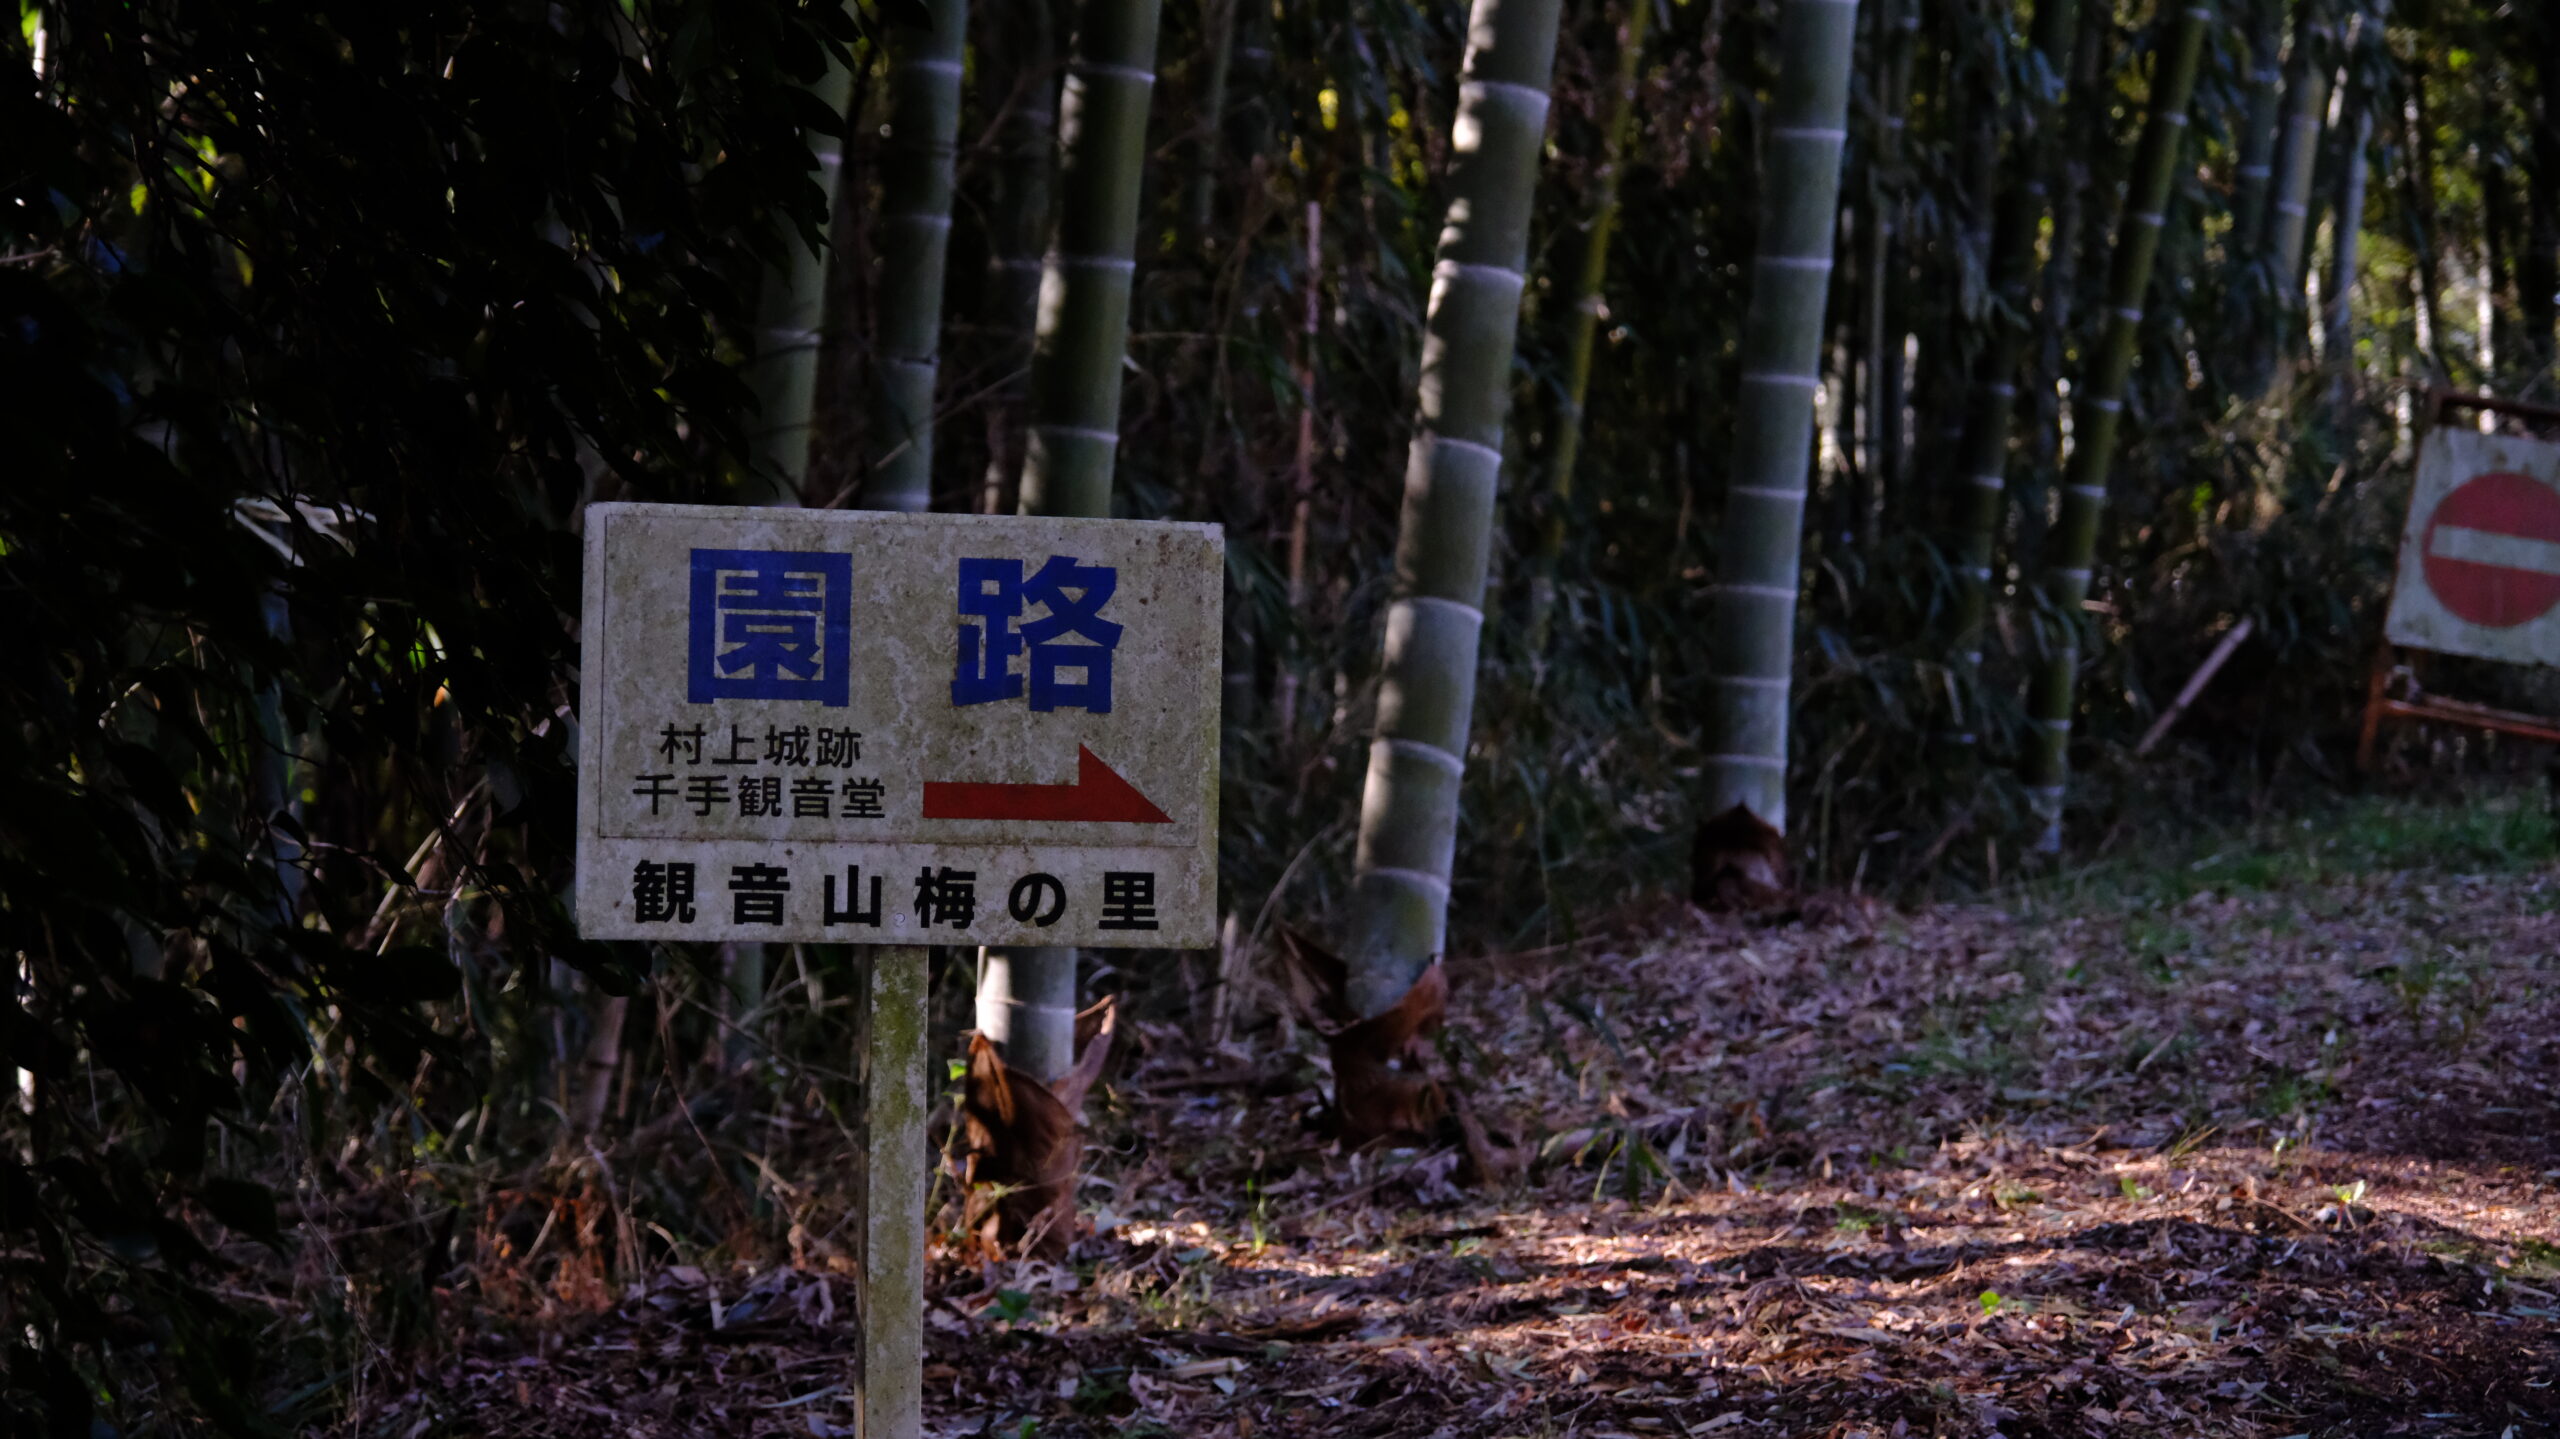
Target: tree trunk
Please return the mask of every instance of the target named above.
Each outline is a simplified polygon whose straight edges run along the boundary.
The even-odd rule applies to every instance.
[[[578,1097],[571,1117],[574,1130],[581,1135],[591,1135],[601,1128],[621,1069],[623,1041],[629,1002],[628,996],[599,995],[592,1008],[593,1027],[587,1045]]]
[[[2077,18],[2077,0],[2039,0],[2031,37],[2045,73],[2055,77],[2056,91],[2027,97],[2025,128],[2013,147],[2013,171],[2000,196],[1990,255],[1990,275],[1995,303],[1989,340],[1976,381],[1954,506],[1959,521],[1952,552],[1958,573],[1954,612],[1954,661],[1969,676],[1979,671],[1982,630],[1992,586],[1992,569],[2006,488],[2006,470],[2020,368],[2030,331],[2029,296],[2037,235],[2046,218],[2049,177],[2059,154],[2059,84],[2071,61]],[[1959,718],[1959,742],[1971,744],[1971,712]]]
[[[2433,384],[2451,384],[2442,317],[2442,258],[2438,247],[2441,227],[2437,205],[2438,183],[2435,167],[2435,145],[2427,97],[2428,68],[2420,62],[2407,70],[2402,142],[2407,162],[2397,168],[2403,191],[2402,204],[2414,258],[2411,279],[2420,350]]]
[[[749,501],[782,505],[802,504],[816,422],[817,381],[824,341],[827,267],[833,244],[814,249],[793,235],[784,237],[784,261],[763,274],[755,358],[745,368],[745,377],[759,405],[752,438],[757,471],[750,485]],[[744,942],[729,945],[726,977],[736,1028],[729,1033],[724,1050],[733,1069],[754,1053],[750,1023],[766,989],[767,959],[764,945]],[[811,134],[809,140],[815,179],[825,199],[818,213],[833,217],[843,144],[837,137]],[[850,70],[833,62],[809,93],[833,114],[845,116],[852,94]]]
[[[1878,8],[1878,115],[1867,203],[1872,218],[1865,232],[1864,284],[1867,380],[1865,390],[1867,455],[1858,522],[1862,537],[1876,528],[1890,493],[1898,486],[1902,464],[1905,390],[1904,333],[1896,319],[1901,227],[1907,202],[1903,152],[1920,20],[1916,0],[1887,0]]]
[[[993,192],[988,201],[992,232],[983,321],[995,337],[993,360],[996,377],[990,387],[988,461],[976,510],[1001,514],[1020,471],[1029,366],[1041,287],[1042,255],[1050,231],[1058,92],[1055,0],[1034,0],[1028,5],[1007,8],[998,19],[992,41],[979,47],[990,107],[999,117],[994,126]]]
[[[1110,512],[1122,383],[1159,12],[1157,0],[1085,0],[1080,9],[1058,115],[1063,193],[1055,234],[1043,267],[1040,309],[1030,373],[1031,424],[1018,511],[1027,515],[1107,517]]]
[[[826,248],[812,248],[796,234],[784,236],[784,261],[763,275],[755,358],[745,367],[745,376],[759,405],[752,440],[765,503],[797,504],[808,467],[825,312],[825,279],[829,256]],[[818,213],[832,216],[842,147],[838,137],[814,134],[808,136],[815,179],[826,200]],[[832,113],[844,116],[851,96],[851,71],[831,63],[825,75],[809,89],[814,99]]]
[[[2184,147],[2189,109],[2212,10],[2199,2],[2177,12],[2157,57],[2150,105],[2116,237],[2109,291],[2112,312],[2106,333],[2073,396],[2075,444],[2062,497],[2062,508],[2042,573],[2042,593],[2051,611],[2043,628],[2043,648],[2030,686],[2028,776],[2043,825],[2038,850],[2057,853],[2084,605],[2089,592],[2098,529],[2127,385],[2138,356],[2143,306],[2160,240],[2162,220]]]
[[[2280,59],[2284,0],[2249,0],[2247,100],[2238,135],[2230,252],[2243,265],[2256,261],[2266,233],[2268,197],[2283,94],[2284,71]]]
[[[1055,237],[1045,262],[1030,379],[1031,422],[1018,506],[1025,515],[1109,517],[1150,99],[1160,9],[1156,0],[1086,0],[1080,8],[1060,108],[1063,191]],[[987,954],[976,1008],[978,1028],[1001,1049],[1007,1064],[1047,1083],[1061,1077],[1074,1064],[1075,949],[1036,947]]]
[[[1789,703],[1803,509],[1810,457],[1813,406],[1830,270],[1856,11],[1854,0],[1787,0],[1779,18],[1777,76],[1766,128],[1761,222],[1740,351],[1742,389],[1728,495],[1716,557],[1715,622],[1709,637],[1709,693],[1700,813],[1713,818],[1739,806],[1780,835],[1784,834]]]
[[[1378,1016],[1393,1008],[1442,949],[1504,427],[1538,161],[1543,144],[1560,0],[1473,0],[1453,134],[1448,216],[1441,234],[1427,314],[1416,425],[1407,463],[1391,600],[1386,614],[1382,681],[1357,841],[1346,999],[1357,1016]]]
[[[2505,158],[2484,142],[2481,149],[2479,181],[2482,195],[2482,245],[2484,268],[2483,310],[2488,319],[2480,363],[2482,386],[2493,389],[2500,385],[2503,367],[2513,364],[2518,350],[2510,278],[2514,216]]]
[[[2264,257],[2266,283],[2273,300],[2266,337],[2259,342],[2254,389],[2261,397],[2272,389],[2300,331],[2304,297],[2302,281],[2311,197],[2331,82],[2330,30],[2310,11],[2298,32],[2288,64],[2284,128],[2272,183],[2272,212]]]
[[[951,223],[954,162],[966,28],[966,0],[928,0],[932,27],[901,32],[902,49],[893,83],[893,110],[881,205],[882,252],[872,413],[867,435],[874,458],[860,498],[863,508],[921,513],[931,507],[934,445],[933,432],[947,245]]]
[[[2560,291],[2560,94],[2560,16],[2553,15],[2551,3],[2520,7],[2514,13],[2524,17],[2528,33],[2520,39],[2536,60],[2532,159],[2526,178],[2529,224],[2527,250],[2518,258],[2519,318],[2523,333],[2519,357],[2527,373],[2526,388],[2539,389],[2548,384],[2554,359],[2555,321],[2560,319],[2560,308],[2555,308],[2555,291]]]
[[[1975,291],[1974,277],[1988,278],[2001,171],[1998,162],[2005,87],[1987,78],[1959,88],[1959,137],[1954,143],[1956,221],[1945,236],[1951,268],[1942,281],[1947,288],[1944,311],[1920,343],[1921,386],[1927,402],[1917,409],[1928,425],[1916,453],[1913,519],[1936,533],[1946,533],[1959,513],[1946,478],[1962,467],[1973,399],[1972,377],[1997,320],[1968,313],[1963,301]],[[1959,34],[1973,40],[1975,20],[1960,15],[1956,20]],[[2008,42],[2003,22],[1999,40]]]
[[[1284,594],[1290,614],[1303,616],[1307,597],[1307,573],[1317,450],[1315,396],[1317,351],[1322,308],[1323,206],[1311,199],[1305,203],[1303,227],[1304,268],[1300,289],[1302,302],[1298,350],[1294,371],[1299,403],[1291,489],[1292,499],[1285,557]],[[1277,738],[1284,755],[1293,754],[1304,657],[1293,644],[1281,657],[1274,704]]]
[[[1545,655],[1552,622],[1555,578],[1567,534],[1567,518],[1583,431],[1584,407],[1602,311],[1609,245],[1617,222],[1621,164],[1631,123],[1646,34],[1654,0],[1629,0],[1619,36],[1618,62],[1601,131],[1601,152],[1595,174],[1581,260],[1568,320],[1564,390],[1550,447],[1548,488],[1531,591],[1531,654]]]
[[[1195,249],[1205,254],[1214,247],[1213,223],[1215,216],[1218,172],[1223,156],[1223,126],[1234,42],[1236,11],[1245,0],[1202,0],[1206,76],[1197,98],[1198,112],[1194,118],[1194,150],[1192,175],[1185,201],[1184,219]]]
[[[2114,26],[2102,12],[2097,22],[2080,26],[2069,91],[2080,103],[2066,110],[2066,142],[2061,191],[2055,201],[2053,231],[2043,281],[2025,475],[2031,485],[2020,496],[2016,550],[2023,570],[2042,552],[2046,532],[2047,498],[2059,481],[2062,433],[2061,384],[2077,332],[2075,322],[2091,180],[2088,152],[2098,143],[2116,95],[2111,87],[2100,85]]]
[[[2349,408],[2354,394],[2356,369],[2353,328],[2353,296],[2358,273],[2360,241],[2368,177],[2368,152],[2373,124],[2371,97],[2352,91],[2348,99],[2350,114],[2343,119],[2347,137],[2333,237],[2333,270],[2329,294],[2325,358],[2332,371],[2334,412],[2342,430],[2351,418]]]

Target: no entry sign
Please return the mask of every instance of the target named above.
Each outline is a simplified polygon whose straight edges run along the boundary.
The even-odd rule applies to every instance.
[[[618,504],[587,511],[577,914],[589,938],[1205,947],[1213,944],[1222,541],[1214,526]]]
[[[2560,444],[2440,427],[2430,432],[2422,448],[2386,633],[2391,643],[2443,653],[2520,663],[2560,663],[2560,482]]]

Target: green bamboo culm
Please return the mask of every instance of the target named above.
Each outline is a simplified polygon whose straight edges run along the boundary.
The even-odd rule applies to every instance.
[[[1027,402],[1027,375],[1037,321],[1044,251],[1049,238],[1056,153],[1058,7],[1054,0],[1036,0],[1007,11],[997,33],[977,48],[984,108],[994,115],[992,163],[980,169],[990,191],[980,202],[987,217],[989,249],[981,319],[990,335],[996,379],[988,389],[988,458],[976,511],[1001,514],[1018,482]]]
[[[1087,0],[1079,7],[1060,104],[1061,195],[1056,230],[1045,260],[1029,381],[1031,413],[1019,508],[1026,515],[1108,518],[1110,512],[1148,112],[1154,79],[1159,13],[1158,0]],[[1000,1048],[1008,1064],[1046,1082],[1072,1066],[1077,952],[1065,946],[986,951],[977,994],[977,1027]]]
[[[1383,651],[1382,679],[1356,846],[1347,998],[1358,1014],[1374,1015],[1394,1006],[1443,946],[1465,752],[1470,723],[1504,426],[1537,168],[1543,144],[1561,0],[1473,0],[1454,122],[1448,212],[1438,243],[1425,330],[1415,432],[1408,456]]]
[[[2239,132],[2234,138],[2238,153],[2234,174],[2232,253],[2244,262],[2255,261],[2264,239],[2268,217],[2268,199],[2279,126],[2284,74],[2279,53],[2282,33],[2283,0],[2248,0],[2248,45],[2247,100]]]
[[[2331,88],[2330,27],[2320,18],[2319,0],[2310,0],[2287,62],[2283,123],[2270,190],[2261,261],[2268,290],[2275,297],[2255,346],[2253,391],[2261,398],[2273,388],[2303,318],[2309,215]]]
[[[874,382],[867,434],[874,453],[859,500],[868,509],[919,512],[931,508],[935,411],[947,246],[951,224],[956,138],[960,110],[967,0],[927,0],[931,27],[900,31],[880,207],[881,257]]]
[[[2308,216],[2331,89],[2329,46],[2330,27],[2316,18],[2307,18],[2294,44],[2286,87],[2285,116],[2272,185],[2272,209],[2268,230],[2268,258],[2278,288],[2298,293],[2308,231]]]
[[[745,378],[759,406],[751,437],[758,482],[748,497],[751,503],[799,504],[799,488],[808,471],[825,313],[827,250],[804,244],[799,235],[784,236],[782,262],[767,269],[762,278],[754,358],[744,366]],[[808,139],[815,180],[825,197],[818,214],[833,215],[841,148],[838,136],[810,133]],[[851,70],[830,58],[825,74],[807,88],[816,102],[838,117],[845,114],[851,91]]]
[[[2029,301],[2037,238],[2049,208],[2049,180],[2061,161],[2059,94],[2074,49],[2078,0],[2040,0],[2030,33],[2046,88],[2025,98],[2024,135],[2012,155],[2014,172],[1997,201],[1989,272],[1997,305],[1975,383],[1952,508],[1958,523],[1952,547],[1957,578],[1953,610],[1954,654],[1959,672],[1970,678],[1979,671],[1982,634],[1992,588],[1992,568],[2006,491],[2006,468],[2016,407],[2017,381],[2030,330]],[[1970,744],[1969,718],[1960,718],[1956,742]]]
[[[2374,123],[2373,98],[2360,87],[2350,87],[2340,136],[2344,142],[2339,195],[2332,233],[2332,275],[2325,298],[2328,306],[2323,362],[2333,373],[2333,401],[2343,424],[2357,373],[2354,361],[2354,292],[2359,273],[2360,243],[2366,203],[2369,172],[2368,155]]]
[[[1617,68],[1602,131],[1602,144],[1568,326],[1564,389],[1550,446],[1548,491],[1531,589],[1531,653],[1543,655],[1548,647],[1554,607],[1554,581],[1567,535],[1567,517],[1584,426],[1584,409],[1604,299],[1608,252],[1617,221],[1621,162],[1631,124],[1647,29],[1655,0],[1630,0],[1620,36]]]
[[[1761,222],[1741,349],[1742,383],[1726,507],[1719,540],[1708,663],[1709,690],[1701,814],[1718,816],[1737,804],[1784,833],[1789,707],[1802,523],[1810,463],[1856,18],[1856,0],[1786,0],[1778,21],[1777,79],[1764,133]]]
[[[2186,139],[2189,108],[2213,11],[2207,4],[2192,4],[2176,12],[2155,62],[2150,103],[2115,239],[2108,294],[2111,310],[2106,331],[2073,395],[2073,448],[2039,586],[2048,613],[2040,627],[2043,649],[2031,673],[2027,775],[2042,827],[2036,846],[2042,853],[2058,852],[2084,605],[2089,594],[2097,537],[2127,385],[2138,356],[2143,310],[2168,202]]]
[[[1877,114],[1869,176],[1863,283],[1866,364],[1866,466],[1857,522],[1862,535],[1867,533],[1896,483],[1901,467],[1905,370],[1901,329],[1895,324],[1896,259],[1911,182],[1903,157],[1920,23],[1917,0],[1885,0],[1876,10],[1876,72]]]
[[[1192,118],[1195,125],[1193,167],[1184,204],[1185,223],[1192,245],[1206,249],[1215,245],[1212,227],[1223,146],[1223,126],[1235,38],[1236,11],[1245,0],[1203,0],[1202,13],[1205,76],[1199,92],[1199,113]]]
[[[1056,230],[1045,261],[1030,376],[1031,421],[1019,509],[1025,515],[1108,517],[1110,509],[1150,96],[1153,88],[1159,14],[1158,0],[1088,0],[1080,5],[1060,105],[1061,200]]]
[[[751,504],[798,505],[815,432],[818,374],[824,339],[826,280],[829,248],[813,248],[792,233],[783,237],[783,258],[761,276],[755,356],[742,369],[758,409],[750,435],[754,468],[744,498]],[[765,945],[741,942],[727,947],[726,979],[730,1009],[738,1025],[730,1031],[723,1053],[733,1069],[755,1056],[755,1036],[746,1019],[763,1003],[769,969]],[[838,136],[812,133],[807,136],[815,180],[825,198],[816,213],[833,216],[842,146]],[[833,114],[844,116],[851,96],[851,70],[829,57],[826,72],[808,87],[813,98]]]

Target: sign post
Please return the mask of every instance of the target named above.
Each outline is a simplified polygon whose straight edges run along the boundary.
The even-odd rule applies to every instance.
[[[2560,722],[2420,692],[2410,667],[2395,662],[2395,650],[2405,649],[2519,664],[2560,664],[2560,444],[2535,438],[2485,433],[2441,423],[2457,410],[2502,411],[2549,423],[2560,412],[2483,396],[2439,394],[2433,424],[2422,441],[2382,648],[2370,679],[2358,758],[2360,768],[2373,768],[2379,726],[2385,718],[2438,720],[2560,742]]]
[[[859,1389],[864,1434],[880,1439],[919,1435],[927,1093],[926,945],[941,944],[1204,948],[1213,946],[1223,542],[1211,525],[608,503],[586,511],[576,913],[592,939],[803,942],[864,946],[858,996],[863,1118]]]

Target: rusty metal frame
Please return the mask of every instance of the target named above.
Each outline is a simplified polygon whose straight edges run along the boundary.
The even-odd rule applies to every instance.
[[[2560,718],[2503,710],[2469,701],[2429,694],[2420,687],[2413,664],[2400,658],[2401,648],[2385,638],[2378,648],[2369,677],[2357,752],[2357,769],[2370,773],[2377,765],[2380,725],[2387,719],[2453,723],[2560,745]],[[2428,423],[2443,424],[2455,413],[2468,410],[2513,416],[2540,434],[2560,429],[2560,405],[2539,404],[2438,386],[2428,391]],[[2405,694],[2394,697],[2394,680],[2405,681]],[[2431,653],[2411,648],[2410,654]]]

